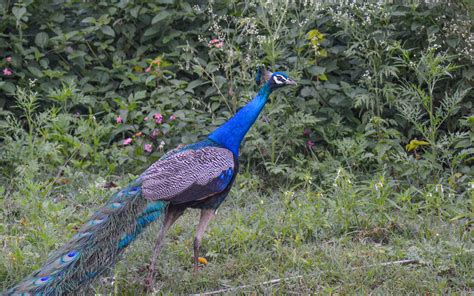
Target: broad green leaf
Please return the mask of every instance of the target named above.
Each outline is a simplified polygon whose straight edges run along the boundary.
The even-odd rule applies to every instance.
[[[208,82],[198,79],[189,83],[185,90],[186,91],[194,93],[194,88],[198,87],[199,86],[207,83]]]
[[[12,8],[12,12],[13,14],[17,20],[18,22],[24,16],[27,11],[25,7],[19,7],[15,6]]]
[[[85,23],[95,23],[96,21],[97,20],[93,17],[88,17],[84,19],[80,22]]]
[[[107,36],[115,37],[115,32],[111,27],[107,25],[107,26],[102,27],[101,30],[104,34],[109,35]]]
[[[0,89],[4,90],[7,93],[11,95],[13,95],[15,93],[16,89],[15,85],[13,83],[6,81],[0,81]]]
[[[39,78],[43,77],[43,73],[36,67],[32,66],[28,66],[27,69],[35,76]]]
[[[336,84],[332,83],[325,83],[324,86],[325,88],[335,90],[339,90],[340,88],[340,86]]]
[[[135,100],[140,100],[144,98],[146,98],[147,94],[146,90],[141,90],[143,91],[139,91],[135,92],[134,97]]]
[[[446,42],[450,47],[454,48],[457,47],[458,43],[459,45],[460,39],[456,37],[451,37],[453,38],[448,38],[447,37]]]
[[[39,32],[35,37],[35,44],[40,47],[43,48],[48,44],[49,39],[49,35],[45,32]]]
[[[312,87],[306,86],[308,87],[303,87],[300,92],[300,95],[304,97],[309,97],[313,96],[314,92],[314,88]]]
[[[162,20],[163,20],[168,17],[172,14],[165,10],[162,10],[164,11],[160,11],[157,15],[156,14],[153,18],[151,22],[151,24],[154,24]]]
[[[324,74],[326,69],[325,68],[325,67],[316,66],[312,66],[307,70],[314,76],[315,76],[319,75]]]
[[[156,24],[150,27],[146,30],[145,31],[143,35],[145,37],[154,35],[158,33],[163,29],[161,25],[160,24]]]

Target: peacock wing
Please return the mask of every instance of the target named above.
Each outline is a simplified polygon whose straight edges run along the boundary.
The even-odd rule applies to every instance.
[[[142,192],[146,199],[153,200],[160,200],[169,201],[173,203],[181,203],[195,200],[199,200],[218,193],[224,191],[233,178],[234,172],[234,157],[231,151],[225,148],[215,147],[210,146],[194,150],[194,149],[185,150],[158,161],[151,166],[142,176]]]

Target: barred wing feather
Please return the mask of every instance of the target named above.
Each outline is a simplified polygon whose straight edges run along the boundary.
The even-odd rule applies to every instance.
[[[225,148],[215,147],[204,147],[196,150],[192,149],[182,151],[160,160],[155,163],[142,175],[143,185],[142,184],[143,195],[149,200],[159,200],[168,201],[176,204],[205,198],[212,195],[223,191],[231,181],[234,173],[234,157],[231,151]]]

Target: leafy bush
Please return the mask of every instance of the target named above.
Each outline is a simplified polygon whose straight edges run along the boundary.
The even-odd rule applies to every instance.
[[[260,64],[287,72],[298,81],[299,87],[274,94],[261,117],[249,133],[242,148],[240,192],[270,196],[278,192],[290,215],[288,225],[278,225],[279,247],[269,238],[276,233],[266,229],[259,231],[267,247],[281,250],[281,242],[300,244],[315,238],[317,231],[325,232],[326,237],[376,229],[392,229],[400,222],[386,213],[396,210],[416,222],[418,215],[435,216],[444,221],[460,221],[468,229],[472,223],[472,176],[474,119],[472,114],[473,36],[469,8],[460,1],[432,4],[394,5],[359,2],[342,5],[322,4],[311,1],[235,1],[197,2],[161,0],[110,3],[26,1],[0,3],[0,68],[0,195],[2,224],[0,230],[8,246],[4,259],[0,260],[0,276],[10,283],[39,263],[49,250],[56,247],[107,197],[109,189],[132,178],[171,148],[198,140],[231,116],[255,94],[254,69]],[[245,240],[256,239],[243,225],[230,247],[246,246]],[[299,207],[294,196],[301,196],[304,210]],[[212,245],[210,249],[220,251],[219,246]],[[223,229],[212,229],[218,235]]]

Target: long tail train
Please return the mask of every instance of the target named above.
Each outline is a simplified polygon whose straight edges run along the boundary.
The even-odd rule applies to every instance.
[[[9,290],[6,295],[57,295],[70,294],[76,292],[86,284],[105,271],[115,263],[117,258],[123,251],[143,230],[146,226],[160,218],[167,208],[167,202],[161,201],[149,201],[142,196],[141,181],[140,178],[130,183],[127,187],[113,195],[104,207],[100,209],[81,227],[76,235],[67,243],[51,255],[45,265]]]

